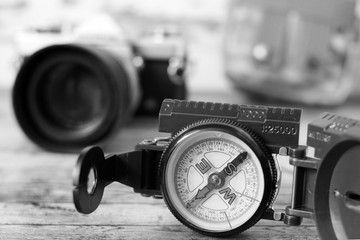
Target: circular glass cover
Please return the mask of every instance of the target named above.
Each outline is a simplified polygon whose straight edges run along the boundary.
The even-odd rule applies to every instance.
[[[263,171],[259,160],[253,150],[244,142],[240,139],[228,133],[216,130],[211,130],[204,129],[193,131],[184,136],[170,155],[165,172],[166,189],[168,197],[177,213],[181,215],[188,223],[208,232],[221,232],[230,231],[242,225],[250,219],[258,209],[263,197],[265,183]]]

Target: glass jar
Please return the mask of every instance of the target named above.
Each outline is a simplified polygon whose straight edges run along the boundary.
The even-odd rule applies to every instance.
[[[248,93],[289,101],[309,104],[336,105],[345,101],[350,94],[353,84],[353,79],[349,70],[349,53],[354,46],[355,26],[355,1],[323,0],[234,0],[230,2],[228,20],[226,27],[223,50],[225,71],[229,79],[239,89]]]

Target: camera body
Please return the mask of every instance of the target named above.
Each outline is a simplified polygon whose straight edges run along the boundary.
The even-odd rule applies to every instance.
[[[132,39],[125,37],[123,31],[110,19],[104,17],[94,23],[86,23],[74,28],[66,26],[39,28],[19,33],[15,38],[20,54],[24,60],[18,72],[13,90],[13,105],[18,122],[28,137],[39,145],[49,150],[62,151],[77,151],[87,145],[103,142],[118,129],[127,122],[132,114],[156,115],[164,99],[169,97],[180,98],[186,98],[185,70],[186,66],[186,52],[184,40],[174,27],[155,28],[143,36]]]
[[[302,109],[202,102],[185,101],[165,99],[159,112],[159,131],[171,133],[171,137],[148,139],[140,142],[133,151],[105,156],[100,147],[89,147],[83,150],[78,160],[74,173],[74,204],[80,213],[92,213],[100,203],[105,186],[114,181],[130,186],[138,193],[157,198],[164,198],[167,205],[175,217],[186,226],[205,235],[218,236],[228,236],[245,230],[261,219],[281,221],[290,226],[300,225],[303,218],[310,218],[316,222],[319,233],[323,239],[340,239],[359,238],[360,232],[356,226],[360,218],[360,178],[358,178],[360,145],[360,121],[328,113],[323,113],[308,125],[307,146],[299,146],[299,135]],[[293,182],[291,203],[284,209],[273,210],[273,204],[281,184],[281,172],[277,162],[277,155],[288,156],[293,169]],[[233,225],[231,229],[218,229],[222,222]],[[243,220],[239,225],[233,215],[240,212],[244,212],[239,218]],[[236,157],[237,146],[236,139],[240,139],[241,153]],[[95,171],[95,181],[89,182],[88,174]],[[217,212],[226,212],[228,217],[224,219]],[[228,208],[215,209],[225,203]],[[239,155],[248,157],[239,161]],[[214,195],[221,199],[216,203]],[[215,221],[216,225],[210,225],[211,221]]]

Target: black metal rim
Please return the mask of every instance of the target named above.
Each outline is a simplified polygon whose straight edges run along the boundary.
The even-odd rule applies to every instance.
[[[201,121],[186,127],[173,137],[168,146],[164,151],[160,162],[159,171],[161,178],[160,186],[165,202],[172,213],[180,222],[191,229],[206,235],[218,237],[223,237],[233,235],[244,231],[259,221],[262,217],[264,213],[272,202],[274,197],[276,187],[275,186],[276,174],[275,163],[270,153],[260,139],[248,129],[236,123],[222,119],[211,119],[209,120]],[[196,226],[190,222],[185,217],[178,213],[174,207],[167,191],[167,182],[162,181],[165,177],[168,161],[171,154],[177,147],[178,143],[182,140],[183,136],[192,131],[198,130],[203,129],[219,130],[230,134],[243,140],[248,146],[254,150],[260,161],[261,167],[263,168],[265,183],[264,195],[259,207],[253,216],[244,224],[232,230],[223,232],[214,232],[203,229]]]

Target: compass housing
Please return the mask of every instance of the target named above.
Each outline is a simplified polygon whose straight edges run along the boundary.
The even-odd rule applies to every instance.
[[[164,152],[160,161],[161,187],[162,194],[169,209],[178,220],[188,227],[203,234],[214,236],[228,236],[244,231],[260,220],[273,200],[277,175],[274,160],[266,146],[262,143],[261,139],[249,129],[237,123],[223,119],[206,119],[190,125],[175,134]],[[202,187],[207,184],[214,184],[221,170],[230,173],[218,187],[214,187],[205,196],[201,195]],[[247,157],[238,167],[231,165],[239,153],[247,153]],[[189,204],[189,198],[193,198],[196,204]],[[221,156],[230,156],[226,160]],[[210,146],[213,142],[215,146]],[[204,149],[200,149],[202,145]]]
[[[171,137],[145,139],[135,146],[134,151],[105,155],[99,146],[86,148],[80,155],[74,170],[74,188],[73,195],[76,208],[79,212],[87,214],[93,212],[100,203],[104,188],[114,181],[133,188],[134,192],[146,197],[163,198],[173,215],[182,223],[191,229],[210,236],[227,236],[244,231],[261,219],[281,221],[290,226],[300,225],[303,218],[313,219],[316,223],[320,236],[324,239],[359,239],[359,229],[357,225],[360,220],[359,162],[360,150],[360,121],[329,113],[323,113],[307,125],[307,146],[299,145],[298,138],[301,110],[297,109],[173,100],[168,99],[163,102],[159,116],[159,131],[171,133]],[[289,163],[294,167],[291,204],[284,209],[274,210],[271,206],[280,186],[281,172],[271,154],[289,157]]]

